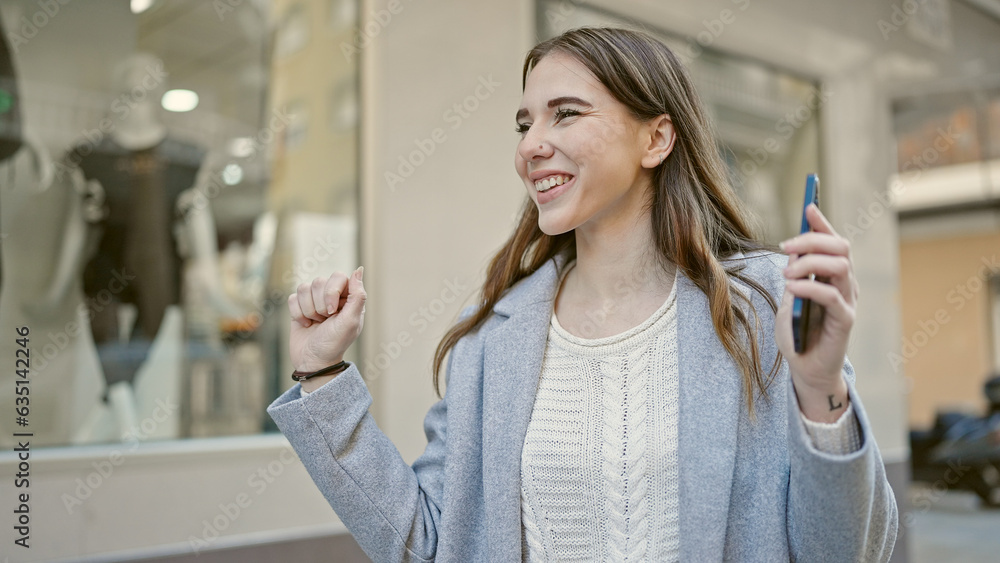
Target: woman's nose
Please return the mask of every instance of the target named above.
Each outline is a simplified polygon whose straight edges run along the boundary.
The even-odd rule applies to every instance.
[[[553,149],[551,143],[547,141],[542,133],[533,125],[529,129],[519,143],[518,148],[518,153],[525,161],[529,161],[539,158],[545,158],[551,155]]]

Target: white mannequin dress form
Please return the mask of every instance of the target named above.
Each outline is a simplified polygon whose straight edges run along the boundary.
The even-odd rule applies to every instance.
[[[56,175],[46,149],[32,139],[29,131],[27,141],[17,153],[0,165],[0,230],[3,236],[2,266],[3,280],[0,290],[0,324],[6,327],[28,326],[31,351],[29,428],[14,426],[14,416],[0,418],[0,446],[13,446],[12,432],[31,431],[31,444],[39,446],[65,445],[73,442],[75,431],[83,424],[91,410],[100,403],[104,384],[87,317],[80,274],[85,260],[85,182],[79,174]],[[0,375],[0,403],[14,405],[14,372],[5,369]],[[14,337],[0,340],[0,358],[15,358]]]
[[[6,117],[16,123],[18,131],[9,130],[12,139],[20,140],[20,146],[0,162],[0,236],[3,279],[0,285],[0,324],[13,335],[0,341],[0,357],[13,363],[19,348],[13,336],[15,327],[28,327],[30,409],[27,426],[17,425],[13,415],[0,418],[0,447],[7,449],[15,444],[14,432],[30,432],[30,443],[36,446],[66,445],[93,406],[99,402],[104,382],[86,318],[80,274],[85,259],[86,229],[85,213],[93,206],[86,184],[80,174],[56,174],[50,154],[57,151],[42,140],[29,116],[46,112],[30,87],[26,90],[24,76],[17,69],[38,75],[32,77],[52,79],[51,72],[32,58],[39,50],[14,52],[5,45],[0,63],[5,88],[13,97],[13,113]],[[20,379],[12,368],[0,371],[0,403],[15,406],[15,379]],[[0,23],[0,35],[9,29]],[[60,86],[46,82],[47,88]]]

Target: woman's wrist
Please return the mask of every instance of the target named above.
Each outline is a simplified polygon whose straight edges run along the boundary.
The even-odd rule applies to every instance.
[[[799,402],[799,407],[803,415],[808,419],[815,422],[832,423],[837,421],[850,404],[847,383],[841,376],[835,385],[816,387],[797,380],[792,377],[793,387]]]
[[[300,381],[300,385],[305,392],[310,393],[324,384],[328,382],[345,370],[342,367],[333,373],[314,376]],[[326,362],[317,362],[313,360],[304,360],[296,369],[297,372],[308,373],[319,371],[344,361],[342,356],[334,361]]]
[[[302,388],[306,393],[311,393],[323,385],[339,375],[340,374],[329,374],[315,377],[299,382]]]
[[[306,373],[315,372],[343,361],[343,355],[331,361],[319,361],[311,359],[304,359],[301,364],[294,367],[295,371]]]

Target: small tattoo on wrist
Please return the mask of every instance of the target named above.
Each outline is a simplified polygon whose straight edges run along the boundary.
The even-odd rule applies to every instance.
[[[831,393],[828,397],[830,407],[830,411],[834,411],[838,409],[842,408],[843,404],[842,402],[838,402],[838,404],[834,405],[833,401],[834,397]]]

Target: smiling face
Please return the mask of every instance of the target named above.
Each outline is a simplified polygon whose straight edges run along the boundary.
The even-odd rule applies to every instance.
[[[656,120],[644,123],[636,119],[581,62],[569,55],[556,51],[543,57],[527,76],[520,109],[516,118],[521,137],[515,156],[515,167],[539,212],[539,228],[548,235],[557,235],[580,227],[596,229],[617,224],[632,226],[647,201],[652,177],[651,168],[659,164],[659,155],[669,153],[670,147],[665,147],[662,134],[657,138]],[[666,119],[666,132],[672,139],[672,128]]]

